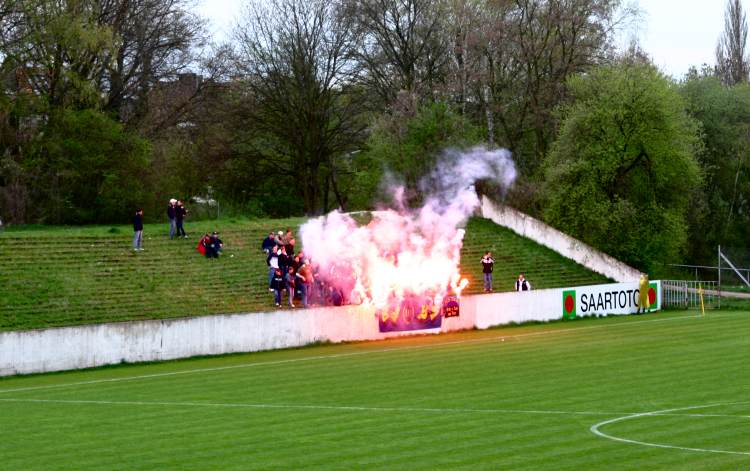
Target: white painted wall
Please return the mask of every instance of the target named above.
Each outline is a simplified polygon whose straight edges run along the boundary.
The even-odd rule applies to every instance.
[[[597,250],[590,246],[561,232],[534,218],[509,207],[496,204],[485,196],[482,196],[481,205],[482,216],[492,221],[557,252],[592,270],[619,282],[630,282],[639,280],[641,272]]]
[[[441,329],[423,331],[380,333],[374,310],[356,306],[213,316],[167,320],[143,321],[0,333],[0,376],[76,369],[119,363],[164,360],[195,356],[256,351],[303,346],[318,341],[336,342],[381,339],[418,333],[436,333],[470,329],[476,327],[482,329],[501,324],[554,320],[562,317],[562,288],[521,292],[502,293],[462,297],[460,317],[444,319]],[[637,283],[601,286],[607,289],[637,288]]]

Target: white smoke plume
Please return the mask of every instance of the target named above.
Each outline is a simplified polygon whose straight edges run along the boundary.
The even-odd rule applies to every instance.
[[[421,208],[407,208],[403,200],[404,188],[396,185],[391,190],[396,208],[373,212],[371,222],[361,227],[350,215],[336,211],[309,221],[300,228],[304,252],[318,267],[319,276],[324,282],[341,290],[347,302],[372,304],[377,308],[383,308],[411,296],[420,296],[431,300],[438,306],[447,292],[452,291],[459,295],[467,280],[461,280],[459,266],[464,230],[460,228],[480,203],[473,184],[479,179],[490,179],[506,191],[516,178],[516,170],[509,151],[503,149],[490,151],[482,147],[476,147],[466,151],[448,150],[443,153],[435,169],[421,181],[420,188],[425,199]]]

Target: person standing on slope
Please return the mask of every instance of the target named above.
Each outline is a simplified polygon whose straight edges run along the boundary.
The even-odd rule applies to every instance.
[[[493,288],[492,287],[492,276],[494,265],[494,259],[492,259],[491,252],[488,251],[483,257],[480,261],[483,267],[484,289],[485,292],[491,292]]]

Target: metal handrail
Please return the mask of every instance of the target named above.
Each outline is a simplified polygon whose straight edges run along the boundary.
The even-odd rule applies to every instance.
[[[701,291],[705,308],[711,309],[720,307],[720,287],[716,281],[667,280],[662,280],[662,306],[667,307],[679,307],[687,309],[699,309],[701,305]]]

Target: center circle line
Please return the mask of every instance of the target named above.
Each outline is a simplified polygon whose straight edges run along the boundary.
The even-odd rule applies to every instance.
[[[648,416],[663,416],[675,412],[716,407],[728,405],[748,404],[748,401],[740,402],[718,403],[669,409],[640,413],[627,415],[611,419],[597,423],[591,426],[590,430],[593,434],[602,438],[618,442],[633,444],[650,447],[697,452],[750,456],[750,452],[723,450],[705,448],[685,447],[674,445],[647,442],[619,437],[602,432],[600,428],[607,425]],[[703,416],[710,417],[714,415],[705,414],[697,414],[694,416]],[[747,417],[745,416],[735,416],[738,417]]]

